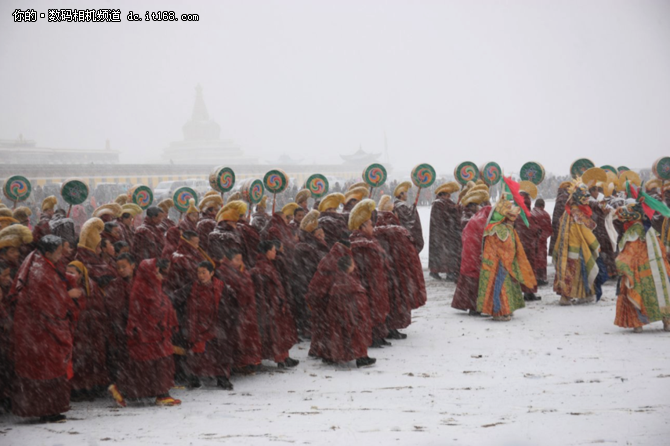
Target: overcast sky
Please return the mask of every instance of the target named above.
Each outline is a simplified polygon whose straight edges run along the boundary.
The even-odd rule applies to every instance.
[[[198,82],[202,85],[210,116],[222,126],[222,138],[234,139],[249,155],[272,160],[283,154],[318,162],[339,162],[339,155],[362,149],[382,153],[386,134],[391,163],[398,169],[408,169],[420,162],[432,163],[439,172],[450,172],[460,161],[498,161],[507,171],[517,171],[525,161],[538,160],[549,171],[565,175],[572,160],[586,155],[596,163],[648,168],[657,157],[670,154],[670,0],[384,1],[143,1],[1,1],[0,8],[0,138],[28,137],[47,147],[103,148],[106,140],[123,153],[122,162],[157,160],[169,142],[182,139],[181,127],[189,119]],[[13,23],[12,10],[29,7],[46,14],[48,8],[121,8],[122,23]],[[125,17],[130,10],[141,13],[158,9],[200,14],[200,22],[128,22]]]

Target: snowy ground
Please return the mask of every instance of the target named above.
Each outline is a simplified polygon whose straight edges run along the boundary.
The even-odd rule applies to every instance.
[[[395,341],[393,347],[369,351],[378,361],[374,367],[357,370],[354,365],[333,367],[307,357],[308,344],[296,345],[290,355],[302,361],[296,369],[283,372],[271,366],[255,376],[232,378],[236,389],[230,393],[211,387],[192,391],[175,389],[173,394],[184,402],[179,408],[157,408],[150,405],[116,409],[110,400],[74,404],[66,424],[33,425],[14,417],[0,417],[0,445],[75,445],[118,444],[203,445],[216,444],[245,445],[288,443],[298,444],[471,445],[670,445],[670,333],[663,332],[661,322],[648,326],[641,335],[613,326],[615,307],[614,284],[605,285],[605,297],[597,304],[560,308],[549,287],[541,288],[542,301],[529,303],[527,308],[517,311],[511,323],[498,323],[486,318],[470,317],[449,307],[455,285],[428,279],[428,305],[416,311],[405,341]],[[425,226],[428,222],[429,209],[421,209]]]

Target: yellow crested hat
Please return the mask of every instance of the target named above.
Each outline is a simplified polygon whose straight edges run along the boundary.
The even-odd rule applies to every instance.
[[[316,210],[310,210],[303,219],[300,224],[300,229],[309,233],[314,232],[318,227],[318,219],[320,215],[320,212]]]
[[[364,199],[355,205],[351,212],[349,216],[348,226],[351,231],[359,229],[362,224],[371,219],[372,213],[375,209],[376,205],[374,201],[370,199]]]
[[[660,189],[662,188],[662,183],[660,179],[655,178],[651,180],[650,180],[645,183],[645,190],[648,191],[652,190],[657,188]]]
[[[117,196],[114,202],[122,206],[128,203],[128,199],[129,201],[127,194],[122,194],[118,196]]]
[[[295,210],[300,207],[297,203],[293,202],[290,202],[282,207],[281,212],[282,213],[287,216],[293,216]]]
[[[523,180],[519,182],[519,188],[521,192],[525,192],[526,193],[534,200],[535,200],[538,194],[538,190],[536,185],[535,184],[531,182],[526,180]]]
[[[79,240],[78,246],[87,248],[90,250],[94,251],[101,241],[101,233],[104,229],[104,222],[99,218],[94,217],[86,221],[82,227]]]
[[[596,167],[592,167],[587,170],[582,174],[581,179],[582,181],[589,189],[595,186],[597,182],[607,183],[607,175],[606,171],[600,168]]]
[[[13,212],[13,217],[19,221],[25,220],[29,218],[32,214],[32,212],[29,208],[25,206],[23,206],[16,208]]]
[[[229,196],[227,200],[227,203],[229,203],[233,201],[238,201],[243,200],[243,197],[241,192],[240,191],[236,191]]]
[[[345,202],[345,196],[340,193],[331,193],[321,200],[318,210],[321,212],[323,212],[328,209],[336,209]]]
[[[115,218],[120,216],[123,210],[122,206],[117,203],[110,203],[101,206],[94,210],[91,217],[95,217],[99,218],[103,215],[110,215]]]
[[[199,210],[202,212],[210,208],[220,207],[223,206],[223,200],[220,195],[215,193],[211,195],[206,195],[199,204]]]
[[[53,210],[57,204],[58,202],[57,198],[54,196],[50,196],[45,198],[42,202],[41,209],[43,211],[49,210]]]
[[[195,202],[195,198],[191,198],[190,200],[189,198],[189,206],[186,212],[186,214],[199,213],[199,210],[197,206],[196,208]]]
[[[345,203],[347,203],[351,200],[354,199],[358,201],[369,197],[369,190],[364,187],[358,187],[354,188],[350,188],[346,193],[345,196]]]
[[[214,190],[210,190],[206,192],[203,198],[205,197],[214,196],[220,196],[219,192],[218,192]]]
[[[387,195],[383,195],[379,200],[378,209],[381,212],[392,212],[394,207],[393,200],[391,196]]]
[[[19,222],[18,221],[12,217],[4,216],[0,216],[0,229],[4,229],[12,225],[14,225]]]
[[[32,233],[28,227],[21,225],[17,225],[15,224],[0,230],[0,249],[8,247],[13,247],[17,248],[24,244],[30,244],[33,240]]]
[[[0,208],[0,217],[13,217],[13,213],[10,209],[5,207],[6,208]]]
[[[311,192],[307,189],[302,189],[297,193],[295,198],[295,202],[298,203],[308,200],[311,196]]]
[[[370,186],[367,183],[363,182],[358,182],[353,184],[347,188],[347,192],[351,191],[351,190],[356,188],[363,187],[369,190]]]
[[[441,185],[436,188],[435,193],[437,195],[441,193],[446,193],[451,194],[456,192],[460,190],[460,187],[458,183],[454,181],[450,181]]]
[[[395,188],[393,193],[394,197],[398,197],[401,193],[406,192],[412,187],[412,183],[409,181],[405,181],[403,182],[402,182]]]
[[[133,218],[142,213],[142,208],[138,205],[134,203],[128,203],[122,206],[121,205],[122,210],[121,215],[125,213],[129,213]]]
[[[170,208],[174,207],[174,202],[172,199],[168,198],[169,199],[165,199],[160,202],[159,202],[157,206],[163,210],[166,214],[168,213]]]
[[[625,191],[626,189],[625,185],[626,181],[628,181],[633,184],[635,184],[638,188],[641,184],[641,180],[639,176],[636,172],[628,170],[623,172],[619,176],[619,190]]]
[[[223,220],[226,221],[233,221],[237,222],[241,216],[244,216],[247,211],[247,205],[244,201],[240,200],[229,201],[216,215],[216,221],[218,222]]]

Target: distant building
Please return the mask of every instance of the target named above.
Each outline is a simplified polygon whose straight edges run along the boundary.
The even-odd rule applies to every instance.
[[[353,166],[360,166],[365,167],[371,164],[380,162],[379,159],[382,153],[368,153],[363,150],[359,148],[360,149],[353,154],[349,155],[339,155],[344,160],[343,164]]]
[[[164,149],[162,158],[174,164],[197,164],[214,166],[222,164],[229,165],[256,164],[258,159],[245,158],[243,150],[232,140],[220,140],[221,129],[218,123],[210,119],[203,97],[201,85],[196,85],[196,96],[191,119],[185,123],[182,129],[184,137],[183,141],[172,142],[168,148]]]
[[[14,140],[0,139],[0,164],[119,164],[119,151],[111,150],[108,140],[104,150],[66,149],[61,149],[41,147],[37,147],[35,140],[25,140],[21,134],[18,139]]]

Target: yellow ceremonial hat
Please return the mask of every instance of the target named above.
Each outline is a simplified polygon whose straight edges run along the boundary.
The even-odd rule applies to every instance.
[[[13,217],[13,212],[8,208],[0,208],[0,217]]]
[[[199,213],[199,209],[196,207],[194,198],[190,198],[192,199],[189,199],[189,206],[186,212],[186,214]]]
[[[297,203],[293,202],[290,202],[282,207],[281,212],[282,213],[287,216],[293,216],[295,210],[300,207]]]
[[[202,212],[210,208],[214,208],[223,206],[223,201],[222,197],[218,194],[213,194],[211,195],[206,195],[199,204],[199,210]]]
[[[296,194],[295,201],[296,203],[300,203],[307,200],[311,197],[311,192],[307,189],[302,189]]]
[[[451,194],[456,192],[460,190],[460,187],[458,183],[454,181],[450,181],[439,186],[437,188],[435,191],[436,196],[437,195],[441,193],[446,193]]]
[[[174,203],[172,199],[165,199],[160,202],[156,205],[166,213],[168,213],[170,208],[174,207]]]
[[[533,183],[529,181],[524,180],[519,182],[519,188],[521,192],[525,192],[534,200],[536,199],[538,192],[537,186]]]
[[[80,234],[78,246],[87,248],[90,250],[94,251],[101,241],[101,233],[104,229],[104,223],[101,219],[93,217],[86,221],[82,227]]]
[[[344,203],[345,199],[344,195],[340,193],[331,193],[324,198],[319,204],[318,211],[323,212],[329,209],[337,209],[340,205]]]
[[[127,194],[122,194],[118,196],[117,196],[114,202],[122,206],[128,203],[128,199],[129,201]]]
[[[353,189],[361,187],[363,187],[369,190],[369,186],[367,183],[363,182],[358,182],[353,184],[347,188],[347,192],[352,190]]]
[[[663,186],[661,180],[657,179],[653,179],[648,181],[645,183],[645,189],[646,191],[650,191],[657,188],[659,189]]]
[[[138,205],[134,203],[128,203],[122,206],[122,214],[127,213],[134,217],[142,213],[142,208]]]
[[[600,168],[596,167],[592,167],[584,172],[581,177],[582,182],[586,185],[589,189],[595,186],[597,182],[607,182],[607,176],[606,171]]]
[[[380,198],[379,202],[378,209],[381,212],[392,212],[394,207],[393,200],[391,196],[387,195],[384,195]]]
[[[305,216],[301,222],[300,229],[309,233],[314,232],[318,227],[318,219],[320,215],[320,212],[316,210],[310,210]]]
[[[50,210],[54,209],[58,202],[57,198],[54,196],[50,196],[46,198],[45,198],[42,203],[41,208],[42,211]]]
[[[625,191],[626,189],[625,185],[626,181],[628,181],[633,184],[639,187],[641,184],[641,180],[639,176],[636,172],[628,170],[623,172],[619,175],[619,190]]]
[[[369,194],[369,190],[364,187],[353,188],[348,190],[345,195],[345,203],[347,203],[353,199],[360,201],[365,198],[368,198]]]
[[[359,229],[362,224],[371,219],[372,213],[375,209],[376,206],[374,201],[370,199],[365,199],[355,205],[351,212],[349,216],[348,226],[351,231]]]
[[[228,203],[232,201],[238,201],[243,199],[242,193],[239,191],[237,191],[233,193],[228,197],[227,202]]]
[[[405,181],[401,183],[394,189],[394,194],[393,192],[394,197],[398,197],[401,193],[406,192],[411,188],[412,184],[412,183],[408,181]]]
[[[240,217],[244,215],[247,211],[247,205],[244,201],[240,200],[234,200],[228,202],[218,213],[216,217],[216,221],[218,222],[222,220],[227,221],[238,221]]]
[[[122,213],[122,206],[117,203],[110,203],[101,206],[94,210],[91,217],[95,217],[99,218],[103,215],[110,215],[115,218],[120,216]]]
[[[15,224],[0,230],[0,249],[10,247],[18,248],[23,244],[30,244],[33,240],[32,233],[28,227]]]

